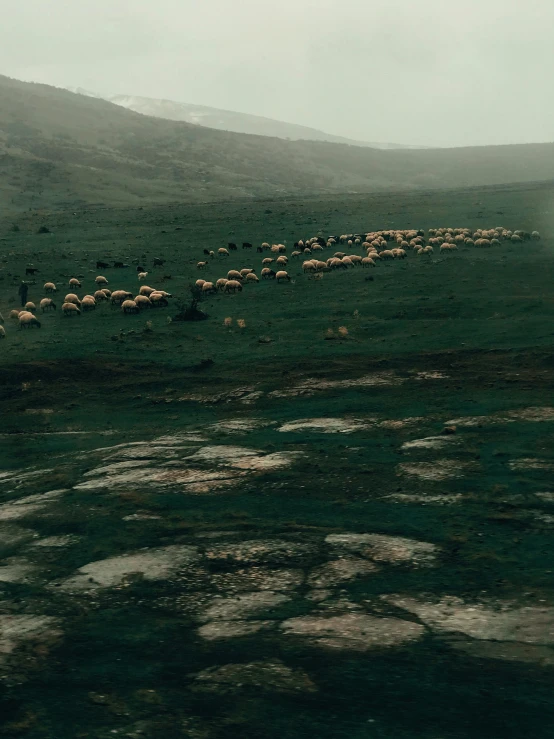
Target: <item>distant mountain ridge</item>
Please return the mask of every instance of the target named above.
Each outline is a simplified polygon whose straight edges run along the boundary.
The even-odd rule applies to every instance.
[[[429,148],[401,144],[360,141],[330,134],[320,130],[297,124],[289,123],[256,115],[169,100],[121,94],[115,95],[103,95],[78,87],[68,89],[74,93],[107,100],[120,106],[142,114],[174,121],[185,122],[219,130],[267,136],[293,140],[302,140],[321,141],[379,149],[416,149]]]

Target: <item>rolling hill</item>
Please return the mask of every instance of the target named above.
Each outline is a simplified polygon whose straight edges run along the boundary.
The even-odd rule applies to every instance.
[[[364,192],[391,189],[423,189],[470,186],[554,179],[554,144],[543,144],[427,150],[383,150],[313,141],[297,141],[221,131],[193,124],[145,116],[106,101],[45,85],[28,83],[0,76],[0,207],[4,213],[27,208],[72,208],[88,205],[104,206],[172,202],[199,202],[329,193]]]

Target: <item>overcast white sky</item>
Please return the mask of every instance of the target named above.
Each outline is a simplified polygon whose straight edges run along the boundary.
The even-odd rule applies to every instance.
[[[314,127],[356,139],[441,146],[554,141],[554,0],[4,0],[0,36],[0,74],[61,86],[78,86],[103,93],[122,93],[171,99],[257,114]]]

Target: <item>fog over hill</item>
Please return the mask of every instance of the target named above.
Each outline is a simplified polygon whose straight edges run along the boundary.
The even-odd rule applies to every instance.
[[[106,206],[183,201],[204,201],[349,192],[367,192],[390,189],[426,189],[554,179],[554,144],[539,144],[449,149],[387,150],[318,141],[293,141],[275,137],[221,131],[191,123],[143,115],[105,100],[46,85],[23,82],[0,75],[0,206],[4,212],[29,207],[75,207],[93,204]]]

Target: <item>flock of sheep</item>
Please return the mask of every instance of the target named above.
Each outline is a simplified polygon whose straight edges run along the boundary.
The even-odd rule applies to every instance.
[[[312,273],[320,277],[326,272],[360,266],[364,268],[376,267],[378,261],[405,259],[411,249],[419,256],[433,254],[435,246],[442,252],[458,249],[459,245],[482,247],[498,246],[504,241],[515,243],[540,239],[540,232],[511,231],[502,227],[493,229],[472,231],[466,228],[445,228],[429,229],[427,240],[423,230],[384,230],[359,234],[344,234],[340,236],[330,236],[325,239],[319,236],[296,242],[290,258],[297,259],[303,256],[302,269],[304,273]],[[229,270],[226,277],[210,280],[198,279],[195,286],[205,294],[210,294],[218,292],[231,293],[242,290],[244,284],[260,282],[253,268],[244,268],[240,270]],[[287,249],[285,245],[264,243],[256,250],[261,253],[269,252],[275,255],[262,258],[260,275],[262,279],[273,279],[279,282],[292,280],[286,269],[288,264]],[[325,250],[335,247],[338,243],[365,251],[365,256],[338,251],[325,260],[319,258]],[[230,249],[218,248],[217,255],[219,259],[230,257]],[[204,270],[210,266],[210,260],[197,262],[197,269]],[[216,252],[203,250],[212,260],[216,258]],[[229,244],[231,251],[236,250],[236,244]]]
[[[485,248],[499,246],[504,242],[519,243],[540,239],[539,232],[511,231],[502,227],[491,229],[479,229],[473,232],[467,228],[429,228],[427,239],[423,230],[386,230],[326,237],[317,236],[295,242],[290,259],[304,259],[301,270],[319,280],[325,272],[361,267],[375,267],[380,261],[405,259],[410,251],[419,256],[431,255],[436,247],[441,252],[456,250],[461,246]],[[99,274],[95,279],[95,291],[80,298],[75,292],[66,293],[61,309],[65,316],[72,317],[95,310],[100,303],[109,302],[120,307],[123,314],[135,314],[147,308],[166,307],[171,294],[142,284],[137,295],[122,289],[109,291],[107,278]],[[230,269],[226,276],[213,280],[197,279],[195,285],[204,295],[241,292],[244,285],[258,283],[259,279],[254,268]],[[263,242],[256,252],[269,254],[261,259],[260,279],[291,282],[287,269],[289,260],[286,245]],[[38,307],[32,302],[28,302],[19,310],[12,310],[8,316],[18,323],[20,329],[42,327],[36,315],[39,309],[41,313],[57,309],[53,298],[48,296],[58,292],[54,282],[45,282],[44,287],[45,297],[41,299]],[[227,248],[219,248],[217,253],[203,249],[210,260],[197,262],[197,270],[206,270],[215,258],[221,260],[230,256],[230,252],[237,249],[236,244],[229,244]],[[335,248],[339,244],[347,246],[350,250],[359,249],[366,255],[336,251],[326,259],[322,258],[325,250]],[[82,286],[80,279],[70,278],[68,286],[74,290],[80,290]],[[148,273],[139,265],[137,272],[139,281],[145,280]],[[0,313],[0,338],[5,338],[4,320]],[[153,265],[162,266],[165,260],[156,259]],[[244,242],[243,249],[252,249],[252,244]],[[109,265],[97,261],[97,268]],[[128,266],[117,262],[114,266]],[[37,271],[30,267],[29,273]]]
[[[136,296],[125,290],[110,291],[107,287],[108,281],[106,277],[100,275],[95,278],[96,291],[92,294],[87,294],[80,298],[74,291],[66,294],[61,308],[64,316],[71,317],[79,316],[85,312],[94,311],[100,303],[107,302],[120,306],[123,313],[136,313],[145,308],[167,307],[171,294],[162,290],[157,290],[146,285],[141,286]],[[58,309],[52,297],[45,297],[40,300],[38,308],[34,302],[29,301],[19,310],[15,309],[10,312],[9,318],[18,321],[20,329],[41,327],[41,323],[35,314],[39,311],[43,313]],[[46,295],[54,294],[59,290],[54,282],[46,282],[43,289]],[[69,287],[75,290],[82,288],[81,280],[72,277],[69,281]],[[6,334],[4,327],[0,324],[0,338],[4,338]],[[148,274],[142,271],[137,274],[140,281]],[[4,324],[4,320],[0,313],[0,323]]]

